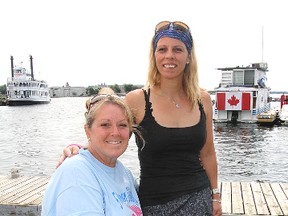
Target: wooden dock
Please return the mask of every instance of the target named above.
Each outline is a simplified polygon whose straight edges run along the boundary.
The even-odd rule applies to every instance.
[[[288,183],[271,183],[249,182],[221,182],[220,185],[221,190],[222,208],[223,215],[288,215]]]
[[[223,215],[266,215],[288,215],[288,183],[272,183],[250,182],[221,182],[219,183],[222,196],[222,205]],[[41,214],[41,203],[45,189],[50,178],[47,176],[21,176],[13,179],[9,176],[0,176],[0,215],[25,215],[34,216]]]

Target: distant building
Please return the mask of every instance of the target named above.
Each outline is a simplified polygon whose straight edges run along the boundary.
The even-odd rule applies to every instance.
[[[89,88],[91,88],[95,90],[95,89],[99,89],[103,87],[109,87],[109,85],[103,84],[102,83],[98,85],[93,86],[89,86],[88,88],[84,87],[71,87],[68,82],[67,82],[65,86],[59,87],[50,87],[49,89],[49,93],[51,98],[56,97],[79,97],[88,96],[87,93],[89,94]],[[114,91],[119,95],[124,95],[126,94],[125,90],[124,85],[116,85],[119,90],[121,91]],[[141,88],[144,86],[142,85],[132,85],[133,88],[128,90],[129,91],[130,91],[136,88]]]
[[[84,87],[78,87],[65,86],[61,87],[50,87],[49,91],[50,95],[51,98],[56,97],[78,97],[87,96],[86,92],[86,88]]]

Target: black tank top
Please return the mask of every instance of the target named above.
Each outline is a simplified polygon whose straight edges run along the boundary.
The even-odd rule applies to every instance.
[[[136,134],[136,143],[138,147],[138,154],[140,162],[140,179],[139,196],[142,207],[161,204],[165,203],[178,197],[192,192],[196,192],[208,187],[210,185],[208,177],[199,160],[200,151],[204,145],[206,140],[206,117],[201,102],[198,103],[201,115],[200,120],[196,125],[182,128],[169,128],[159,125],[154,118],[152,114],[153,111],[149,100],[150,96],[150,88],[148,92],[144,90],[145,99],[146,105],[144,118],[139,125],[141,131],[145,142],[145,146]]]

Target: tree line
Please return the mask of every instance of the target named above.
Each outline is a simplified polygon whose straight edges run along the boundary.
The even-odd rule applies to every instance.
[[[114,90],[115,93],[119,94],[123,93],[125,94],[131,91],[142,87],[142,86],[130,84],[125,84],[122,86],[117,85],[119,84],[115,84],[113,85],[109,85],[107,86]],[[89,96],[98,94],[98,93],[101,88],[102,87],[88,86],[86,89],[86,94]],[[6,95],[6,88],[7,90],[6,84],[0,86],[0,95]]]

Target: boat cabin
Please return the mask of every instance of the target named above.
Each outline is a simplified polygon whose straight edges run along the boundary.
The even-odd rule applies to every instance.
[[[269,94],[270,90],[266,84],[267,79],[266,74],[268,67],[267,63],[255,63],[248,66],[243,66],[220,68],[216,68],[222,72],[221,81],[219,87],[215,88],[215,99],[214,120],[226,122],[227,121],[238,122],[252,122],[257,121],[257,114],[270,110],[270,101]]]

